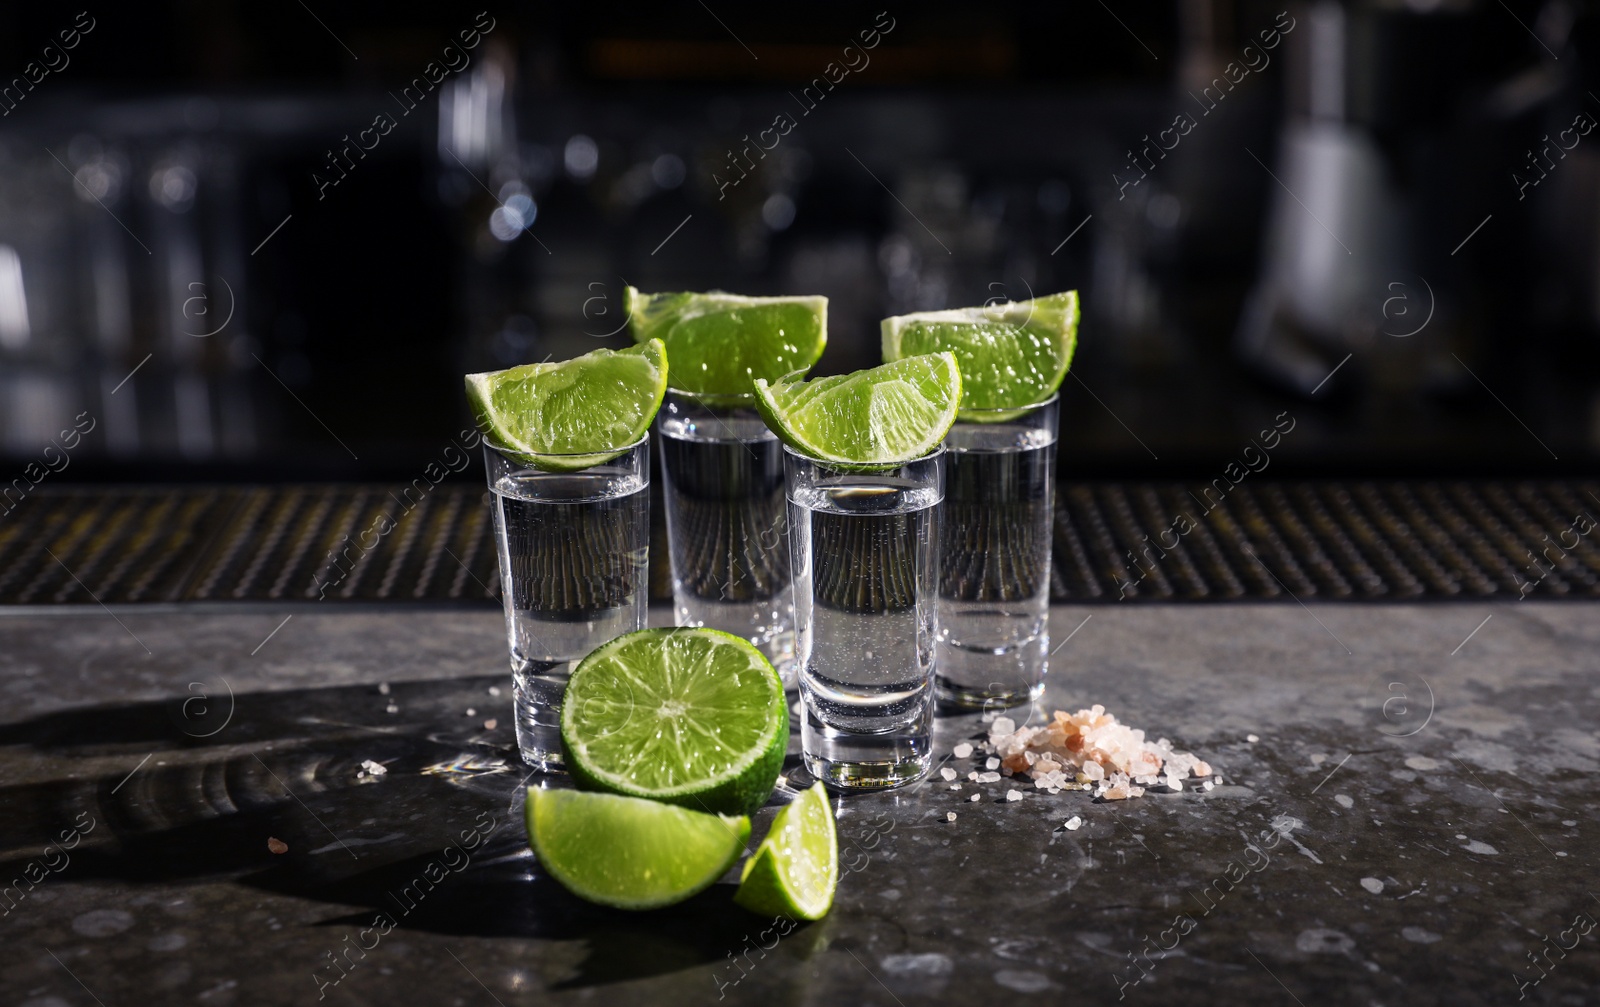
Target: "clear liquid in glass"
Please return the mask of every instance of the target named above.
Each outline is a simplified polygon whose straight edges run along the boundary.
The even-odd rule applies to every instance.
[[[574,665],[595,648],[624,633],[644,627],[648,595],[648,481],[617,472],[536,473],[525,470],[500,477],[491,487],[511,664],[517,739],[525,760],[548,769],[560,764],[559,712],[562,694]]]
[[[1002,708],[1027,702],[1042,693],[1049,647],[1048,621],[1055,430],[998,424],[956,423],[946,440],[946,486],[940,555],[937,681],[940,698],[966,706]]]
[[[756,417],[735,417],[693,422],[663,415],[659,424],[676,625],[705,626],[748,638],[770,659],[789,689],[794,687],[794,631],[781,444]]]
[[[858,477],[845,484],[790,488],[790,530],[794,553],[797,644],[800,686],[806,700],[801,737],[808,770],[816,777],[842,787],[892,786],[920,776],[928,764],[933,703],[932,675],[936,626],[937,487]]]

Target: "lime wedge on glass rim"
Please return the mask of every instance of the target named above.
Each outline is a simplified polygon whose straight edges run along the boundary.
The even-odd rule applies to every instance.
[[[698,395],[748,395],[756,378],[776,379],[791,372],[809,370],[821,356],[826,344],[828,298],[821,296],[748,297],[716,291],[705,293],[643,293],[630,286],[624,292],[624,306],[635,341],[642,343],[653,338],[662,339],[673,362],[672,388]]]
[[[1076,290],[1030,300],[889,317],[881,321],[883,358],[890,361],[941,350],[955,353],[964,381],[963,410],[1017,410],[1045,401],[1058,388],[1067,373],[1075,351],[1080,309]],[[963,413],[961,419],[1000,418]]]
[[[734,901],[752,912],[774,917],[785,915],[806,920],[820,919],[831,907],[838,879],[838,850],[835,824],[825,787],[820,781],[778,812],[770,830],[744,867]]]
[[[763,654],[744,638],[708,628],[645,629],[623,635],[595,650],[574,669],[563,697],[561,732],[567,767],[580,787],[677,804],[700,811],[736,814],[749,813],[767,802],[781,768],[789,737],[788,716],[781,679]]]
[[[569,891],[592,902],[623,909],[650,909],[682,901],[710,886],[737,861],[750,835],[750,819],[707,814],[648,800],[568,790],[528,788],[525,817],[529,843],[543,868]]]
[[[920,458],[938,446],[954,422],[963,398],[964,379],[955,356],[948,351],[909,357],[858,372],[806,381],[794,374],[770,384],[761,378],[755,381],[756,405],[766,423],[778,437],[797,451],[824,462],[865,467],[887,467]]]
[[[531,466],[552,471],[575,471],[615,458],[646,434],[661,404],[668,383],[666,347],[657,339],[641,345],[620,350],[600,349],[566,361],[524,365],[500,371],[468,374],[465,379],[467,395],[479,428],[498,449]]]

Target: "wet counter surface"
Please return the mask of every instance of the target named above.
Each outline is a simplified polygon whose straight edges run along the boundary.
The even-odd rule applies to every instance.
[[[1122,719],[1204,757],[1226,781],[1214,789],[1095,804],[1084,793],[1043,794],[1020,782],[969,783],[982,758],[951,759],[961,790],[937,776],[912,790],[836,801],[845,868],[833,914],[806,927],[755,917],[732,905],[728,880],[681,906],[642,915],[602,910],[568,896],[525,851],[501,619],[496,611],[342,610],[316,605],[231,609],[10,611],[0,619],[0,997],[12,1004],[495,1004],[580,1002],[821,1004],[1018,1003],[1486,1004],[1586,1002],[1600,985],[1600,817],[1600,609],[1592,602],[1493,605],[1057,607],[1051,615],[1058,651],[1043,710],[1102,703]],[[938,757],[986,730],[974,713],[938,721]],[[759,837],[783,793],[756,818]]]

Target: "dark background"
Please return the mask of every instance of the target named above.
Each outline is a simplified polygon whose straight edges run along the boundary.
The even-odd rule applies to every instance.
[[[1600,441],[1600,135],[1569,131],[1576,116],[1600,117],[1596,9],[1589,3],[1186,3],[740,5],[729,3],[458,6],[184,3],[90,7],[75,48],[46,53],[84,6],[12,5],[0,33],[0,86],[46,58],[60,69],[0,104],[0,135],[0,452],[10,479],[83,412],[95,420],[60,480],[411,479],[468,424],[460,374],[622,344],[621,287],[828,294],[831,340],[818,374],[876,364],[881,316],[1078,288],[1086,305],[1077,360],[1063,389],[1062,476],[1211,477],[1285,410],[1297,425],[1272,454],[1273,473],[1324,475],[1533,475],[1593,472]],[[489,25],[461,68],[404,114],[401,92],[473,24]],[[797,123],[737,185],[728,160],[782,112]],[[399,123],[334,183],[329,163],[381,114]],[[807,112],[800,89],[865,57]],[[1194,123],[1164,156],[1149,145],[1183,113]],[[1258,66],[1225,91],[1229,63]],[[876,47],[844,53],[879,24]]]

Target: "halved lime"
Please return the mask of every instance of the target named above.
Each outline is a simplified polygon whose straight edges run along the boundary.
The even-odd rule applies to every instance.
[[[621,350],[599,349],[566,361],[525,365],[500,371],[470,374],[465,377],[467,395],[479,427],[492,442],[523,462],[549,470],[577,470],[615,457],[642,437],[650,427],[665,395],[668,367],[665,346],[657,339]]]
[[[748,394],[756,377],[772,380],[792,372],[809,370],[819,359],[826,344],[826,296],[749,297],[714,291],[707,293],[643,293],[630,286],[625,290],[624,304],[636,342],[657,338],[664,341],[673,364],[673,388],[697,394]]]
[[[794,449],[819,460],[845,464],[891,465],[919,458],[935,448],[945,437],[963,400],[963,376],[952,353],[942,352],[915,356],[849,374],[804,381],[792,376],[771,384],[759,379],[755,382],[756,406],[771,430]]]
[[[821,919],[830,909],[838,882],[838,849],[834,818],[824,785],[819,782],[777,813],[771,829],[744,868],[734,901],[755,913],[771,916],[787,915],[807,920]]]
[[[749,837],[751,821],[745,816],[731,817],[707,814],[646,800],[566,790],[529,788],[525,815],[530,846],[546,871],[567,889],[589,901],[624,909],[649,909],[682,901],[711,885],[735,863]]]
[[[763,805],[771,794],[788,742],[788,713],[781,680],[766,658],[746,639],[708,628],[645,629],[624,635],[590,653],[572,673],[562,702],[561,733],[569,769],[579,786],[672,803],[708,812],[747,813]]]
[[[1074,354],[1080,309],[1076,290],[1024,301],[889,317],[881,321],[883,358],[890,361],[937,351],[952,351],[958,360],[964,383],[964,410],[1010,410],[1042,402],[1055,392],[1065,377]]]

